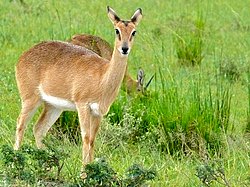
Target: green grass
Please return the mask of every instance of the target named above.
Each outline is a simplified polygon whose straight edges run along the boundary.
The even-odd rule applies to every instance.
[[[250,101],[249,90],[249,70],[250,18],[248,2],[243,0],[237,1],[230,0],[216,1],[186,1],[182,0],[158,1],[135,1],[131,2],[119,1],[46,1],[24,0],[25,6],[18,1],[0,1],[0,146],[5,144],[13,145],[14,141],[16,121],[20,110],[20,101],[15,81],[14,67],[20,55],[36,43],[45,40],[65,40],[77,33],[83,33],[96,34],[113,44],[114,38],[113,28],[106,14],[106,6],[110,5],[121,17],[129,18],[135,9],[141,6],[144,17],[138,28],[138,33],[129,60],[129,71],[135,78],[138,68],[142,67],[145,71],[147,80],[151,75],[156,74],[155,78],[149,88],[150,93],[145,97],[128,99],[125,93],[121,92],[108,115],[103,122],[96,141],[96,158],[105,158],[112,168],[120,174],[124,174],[127,168],[136,163],[156,170],[158,174],[155,180],[150,182],[150,186],[205,186],[197,175],[198,168],[220,162],[229,186],[250,186],[249,105]],[[57,133],[55,127],[49,134],[48,140],[55,136],[57,140],[52,139],[55,145],[63,148],[69,155],[60,174],[64,180],[69,181],[80,174],[81,166],[81,145],[71,141],[63,134]],[[32,128],[38,116],[39,111],[27,128],[24,140],[25,144],[35,146]],[[198,52],[198,61],[192,61],[199,65],[189,66],[184,66],[180,63],[180,54],[193,60]],[[190,43],[184,49],[179,47],[176,41],[176,36]],[[212,179],[210,186],[227,186]],[[202,29],[202,36],[194,35],[197,28]],[[68,128],[73,125],[72,120],[65,118],[63,122],[68,122]],[[0,186],[5,184],[0,173]],[[185,49],[189,49],[195,53],[185,53]],[[0,161],[0,172],[3,167]],[[22,181],[19,185],[26,185]],[[197,39],[198,43],[192,44]]]

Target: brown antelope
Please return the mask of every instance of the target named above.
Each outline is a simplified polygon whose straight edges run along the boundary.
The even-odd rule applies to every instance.
[[[84,165],[93,160],[95,138],[102,118],[109,110],[118,93],[121,84],[126,71],[128,55],[131,49],[136,31],[136,27],[142,18],[142,12],[140,8],[136,11],[129,21],[121,20],[112,8],[107,7],[109,17],[114,26],[116,35],[113,53],[110,61],[101,57],[92,51],[80,46],[74,45],[70,43],[57,41],[50,41],[39,43],[26,52],[22,54],[16,66],[16,79],[22,103],[21,113],[18,118],[17,123],[15,149],[19,149],[27,123],[41,103],[44,103],[44,109],[33,130],[37,147],[39,148],[43,147],[42,140],[53,124],[64,110],[76,110],[78,113],[83,144],[83,163]]]
[[[109,43],[103,39],[97,36],[86,34],[78,34],[73,36],[69,42],[74,44],[77,45],[82,46],[97,53],[98,55],[110,61],[111,59],[113,50]],[[145,75],[144,76],[144,71],[140,68],[137,75],[137,80],[134,80],[129,74],[126,67],[126,69],[125,76],[124,76],[122,89],[126,91],[129,95],[131,95],[135,93],[140,93],[144,91],[143,83]]]

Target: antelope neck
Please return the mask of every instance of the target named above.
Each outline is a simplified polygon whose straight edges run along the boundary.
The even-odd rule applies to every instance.
[[[103,86],[106,88],[105,93],[107,93],[107,96],[110,96],[114,94],[114,92],[118,92],[119,89],[123,79],[126,69],[128,56],[122,56],[121,54],[115,46],[115,48],[110,61],[109,67],[105,75],[104,81],[103,82]]]

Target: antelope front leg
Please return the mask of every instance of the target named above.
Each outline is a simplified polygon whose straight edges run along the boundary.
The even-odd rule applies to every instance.
[[[89,151],[90,161],[93,161],[94,159],[94,144],[95,140],[100,124],[102,117],[100,116],[96,116],[91,114],[90,121],[90,132],[89,147],[90,147]]]
[[[78,113],[82,138],[83,145],[82,150],[83,162],[83,166],[84,166],[90,162],[93,161],[94,157],[94,143],[97,132],[100,124],[101,118],[102,117],[93,115],[88,105],[83,106],[77,107],[78,109]]]

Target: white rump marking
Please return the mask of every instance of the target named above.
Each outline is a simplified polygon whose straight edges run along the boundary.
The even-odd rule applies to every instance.
[[[97,103],[89,103],[90,108],[93,115],[96,116],[101,116],[101,114],[99,108],[99,104]]]
[[[71,110],[75,111],[76,109],[76,107],[74,103],[68,100],[62,98],[56,97],[46,94],[43,90],[41,85],[40,84],[39,89],[38,87],[41,96],[44,101],[52,105],[57,108],[64,110]]]

